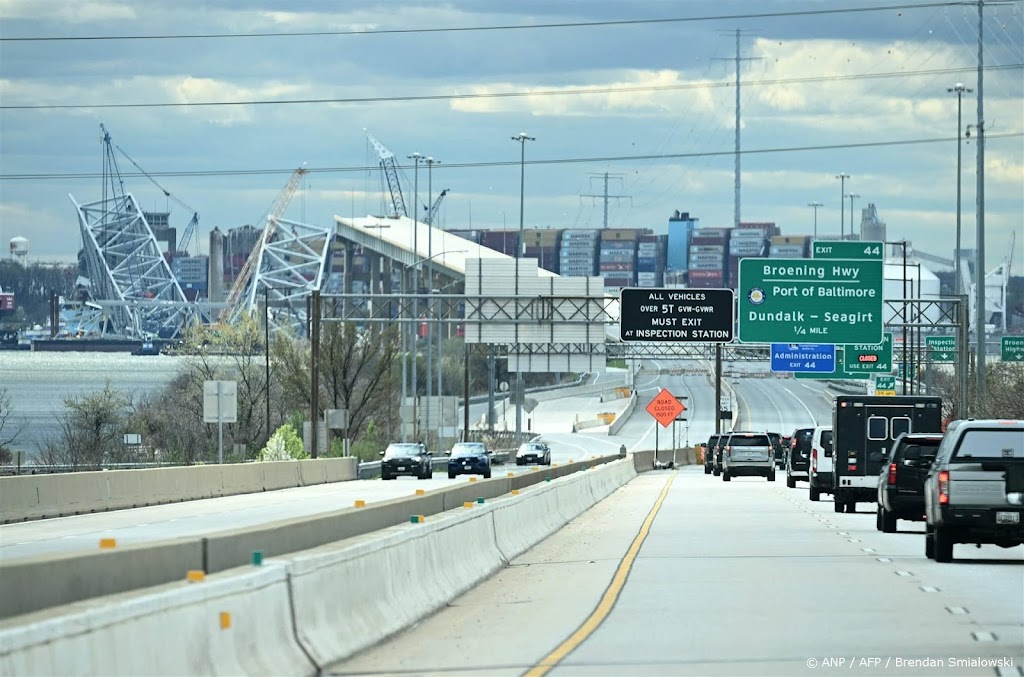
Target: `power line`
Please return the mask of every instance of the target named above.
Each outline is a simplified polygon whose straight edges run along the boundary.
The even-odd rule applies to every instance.
[[[743,155],[766,155],[770,154],[919,145],[956,142],[957,137],[936,137],[929,138],[806,146],[793,146],[740,150]],[[545,159],[525,161],[531,165],[555,165],[589,163],[623,162],[729,156],[734,155],[735,150],[701,152]],[[279,174],[291,174],[295,168],[265,169],[171,171],[150,172],[148,176],[179,177],[244,176]],[[0,174],[0,181],[93,179],[102,177],[102,173],[84,172],[80,173],[13,174]],[[517,161],[501,161],[450,163],[440,166],[439,169],[470,169],[517,166],[521,163]],[[377,166],[307,168],[307,173],[350,173],[376,170]],[[1024,131],[985,134],[987,140],[1024,137]],[[142,177],[141,173],[122,173],[121,177]]]
[[[299,99],[143,103],[81,104],[46,104],[0,105],[0,110],[110,109],[141,108],[177,108],[200,107],[333,104],[391,103],[429,101],[441,101],[578,95],[593,94],[731,88],[735,86],[735,82],[701,83],[659,85],[583,88],[552,90],[451,94],[365,97]],[[900,71],[880,73],[820,76],[744,81],[747,86],[786,85],[917,76],[943,75],[975,72],[976,67],[959,67],[913,71]],[[1024,68],[1024,63],[988,65],[986,71],[1014,70]]]
[[[774,12],[645,19],[630,19],[584,22],[571,22],[516,25],[472,26],[437,28],[425,28],[317,31],[235,33],[123,35],[0,37],[0,42],[108,41],[145,40],[222,39],[291,37],[347,36],[444,33],[598,27],[681,23],[825,15],[939,8],[964,4],[961,0],[910,4],[904,4]]]

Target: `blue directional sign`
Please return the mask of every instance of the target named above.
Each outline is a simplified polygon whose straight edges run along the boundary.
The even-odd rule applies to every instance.
[[[771,348],[771,372],[834,373],[836,368],[836,347],[832,344],[798,344],[772,343]]]

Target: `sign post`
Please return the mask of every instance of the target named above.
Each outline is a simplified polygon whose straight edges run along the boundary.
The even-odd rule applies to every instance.
[[[817,340],[832,343],[878,343],[882,342],[883,264],[881,259],[845,259],[815,260],[747,258],[739,261],[739,341],[749,343],[798,343]]]
[[[661,426],[667,428],[674,423],[677,416],[686,410],[686,406],[667,389],[662,388],[658,394],[651,400],[646,409],[657,421]],[[655,446],[655,457],[654,462],[656,468],[658,461],[658,428],[655,428],[656,435]]]
[[[793,372],[834,373],[836,366],[836,346],[829,344],[771,344],[771,372]]]
[[[950,335],[946,336],[930,336],[926,337],[926,344],[929,351],[929,361],[936,363],[951,363],[955,362],[957,351],[956,339],[955,335]]]
[[[218,423],[218,463],[223,464],[223,423],[237,423],[237,381],[216,381],[208,380],[203,383],[204,405],[204,423]]]
[[[633,341],[708,343],[727,343],[733,340],[734,314],[734,292],[730,289],[694,289],[622,288],[620,295],[620,341]]]
[[[1024,337],[1004,336],[1001,340],[1001,360],[1007,362],[1024,362]]]

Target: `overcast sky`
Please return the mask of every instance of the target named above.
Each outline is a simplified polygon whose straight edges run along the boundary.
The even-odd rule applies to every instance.
[[[0,242],[25,235],[36,260],[72,259],[81,243],[70,192],[79,203],[100,199],[102,159],[99,124],[104,122],[115,142],[148,172],[209,172],[208,176],[159,176],[161,186],[199,212],[204,253],[208,230],[259,222],[295,168],[304,162],[312,170],[286,216],[326,225],[334,214],[359,216],[386,212],[376,155],[365,139],[366,128],[401,158],[403,189],[411,212],[415,177],[408,155],[415,151],[436,158],[432,190],[450,189],[438,222],[448,229],[518,227],[521,147],[509,138],[522,130],[537,138],[526,145],[525,226],[601,227],[603,210],[594,174],[610,172],[609,193],[630,196],[610,203],[609,226],[662,226],[674,210],[688,211],[707,226],[730,226],[733,216],[734,31],[742,28],[742,117],[742,219],[777,222],[786,234],[811,234],[814,200],[825,204],[818,212],[819,234],[839,234],[841,171],[856,209],[875,203],[892,239],[907,238],[924,251],[951,258],[955,238],[957,105],[948,88],[959,82],[977,91],[977,8],[918,0],[713,0],[478,0],[361,2],[266,0],[0,0]],[[986,144],[986,244],[988,269],[1006,256],[1012,230],[1017,228],[1014,273],[1021,274],[1024,245],[1024,1],[985,9],[985,112],[990,136]],[[976,131],[963,147],[963,247],[975,245]],[[350,32],[342,35],[184,39],[18,41],[11,38],[312,32]],[[145,209],[171,208],[173,225],[183,229],[191,216],[142,176],[127,176],[124,183]],[[88,108],[89,104],[143,104],[356,98],[374,101],[225,106]],[[526,92],[532,96],[418,100],[400,98]],[[978,121],[975,96],[964,96],[963,125]],[[807,150],[814,147],[929,140],[939,142]],[[428,201],[428,171],[420,167],[419,203]],[[538,24],[633,22],[598,26],[537,27]],[[724,15],[784,13],[784,17],[730,18]],[[871,12],[813,13],[841,8],[875,8]],[[63,109],[15,109],[27,105],[74,105]],[[630,90],[551,94],[586,88]],[[522,29],[437,31],[530,25]],[[120,155],[122,173],[136,169]],[[699,19],[640,23],[638,19]],[[847,229],[851,201],[843,201]]]

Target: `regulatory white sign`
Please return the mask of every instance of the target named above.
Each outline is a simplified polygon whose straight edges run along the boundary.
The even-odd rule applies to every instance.
[[[204,397],[204,423],[237,423],[237,381],[204,381],[203,391]]]

